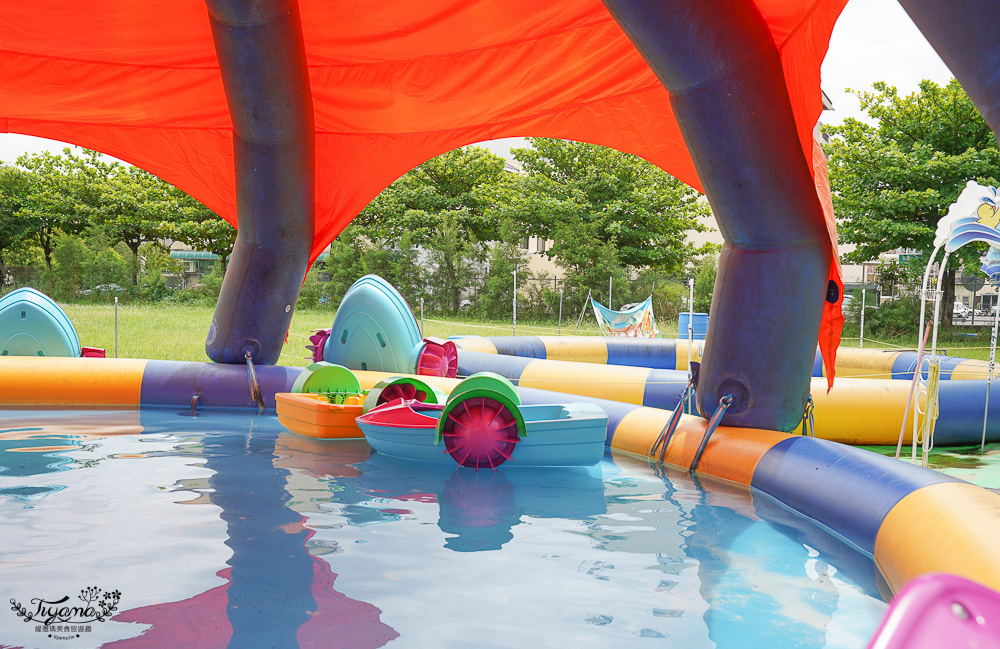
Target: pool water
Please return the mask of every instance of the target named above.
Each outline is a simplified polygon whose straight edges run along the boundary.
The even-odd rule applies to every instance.
[[[273,415],[147,411],[0,411],[0,589],[7,605],[0,613],[0,647],[211,648],[374,647],[681,647],[685,648],[864,647],[886,608],[871,559],[746,488],[689,476],[616,453],[591,469],[501,467],[497,472],[409,462],[373,454],[363,441],[316,441],[284,432]]]

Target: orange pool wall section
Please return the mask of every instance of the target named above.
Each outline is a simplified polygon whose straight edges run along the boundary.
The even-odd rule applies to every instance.
[[[148,360],[85,358],[41,358],[12,356],[3,358],[0,362],[0,399],[4,406],[57,406],[98,407],[102,406],[137,407],[140,403],[142,380]]]

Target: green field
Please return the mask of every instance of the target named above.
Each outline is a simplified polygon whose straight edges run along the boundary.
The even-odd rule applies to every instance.
[[[130,305],[118,305],[118,357],[163,360],[206,361],[204,346],[214,307],[206,305]],[[113,304],[105,305],[61,304],[77,330],[82,345],[105,348],[109,357],[115,356],[115,308]],[[335,311],[331,309],[300,309],[294,313],[288,337],[280,359],[282,365],[307,365],[310,361],[305,347],[312,330],[331,327]],[[426,335],[444,338],[454,335],[506,336],[512,334],[512,323],[429,319],[425,319]],[[595,326],[584,325],[581,329],[526,323],[518,323],[517,335],[600,335]]]
[[[205,361],[204,342],[215,306],[170,304],[146,305],[129,304],[118,306],[118,357],[169,360]],[[105,348],[109,357],[115,354],[115,305],[61,304],[76,327],[82,345]],[[314,329],[331,327],[335,309],[324,309],[302,309],[295,312],[280,361],[284,365],[308,365],[307,338]],[[512,336],[512,324],[508,322],[489,322],[441,317],[427,317],[424,322],[427,335],[445,338],[456,335]],[[939,336],[939,348],[952,355],[987,360],[989,356],[989,331],[982,331],[977,339],[943,331]],[[518,322],[517,335],[601,335],[592,321],[577,329],[572,322],[560,328],[551,324]],[[865,341],[865,348],[916,348],[918,341],[916,335],[899,340],[887,341]],[[677,337],[677,329],[661,325],[661,336]],[[843,337],[842,347],[857,347],[859,343],[856,337]]]
[[[938,353],[954,356],[989,361],[991,332],[987,329],[979,330],[976,336],[971,337],[959,329],[941,330],[938,337]],[[864,348],[897,350],[902,349],[916,350],[920,342],[916,334],[886,341],[866,339],[864,343]],[[856,334],[852,336],[846,335],[841,338],[841,347],[859,348],[860,344]],[[931,346],[931,340],[927,341],[927,351]]]

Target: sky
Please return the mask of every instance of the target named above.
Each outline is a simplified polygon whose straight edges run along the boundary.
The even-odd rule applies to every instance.
[[[946,84],[953,76],[896,0],[849,0],[834,29],[829,49],[821,71],[821,85],[836,110],[824,112],[820,120],[827,124],[840,124],[846,117],[863,118],[858,100],[844,89],[869,90],[874,82],[883,81],[896,86],[903,96],[916,90],[920,80],[928,79],[940,84]],[[506,155],[511,147],[525,146],[523,138],[508,138],[479,144],[501,155]]]
[[[846,117],[862,117],[857,100],[851,95],[844,92],[845,88],[860,90],[870,89],[873,82],[882,80],[896,86],[905,95],[915,90],[920,80],[929,79],[941,84],[946,83],[952,75],[910,20],[896,0],[850,0],[834,30],[829,50],[822,69],[822,86],[836,109],[825,113],[820,121],[831,124],[839,123]],[[13,162],[21,153],[47,151],[60,152],[66,144],[15,134],[0,134],[0,161]],[[521,138],[508,138],[481,144],[501,155],[507,156],[511,146],[524,146]]]

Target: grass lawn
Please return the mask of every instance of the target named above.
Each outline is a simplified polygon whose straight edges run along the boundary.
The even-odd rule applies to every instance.
[[[166,360],[207,361],[203,345],[215,306],[173,304],[139,305],[130,304],[118,306],[118,357]],[[106,348],[109,358],[115,355],[115,324],[113,304],[61,304],[76,328],[82,345]],[[334,315],[334,308],[296,310],[280,361],[282,365],[306,365],[310,362],[305,345],[312,330],[331,327]],[[513,327],[510,322],[475,321],[462,318],[428,317],[424,320],[426,335],[444,338],[454,335],[511,336]],[[972,338],[949,332],[939,333],[939,348],[951,355],[988,360],[990,336],[987,330]],[[518,322],[517,335],[601,335],[594,323],[585,324],[577,330],[572,322],[560,328],[547,324]],[[914,335],[900,340],[886,341],[882,344],[866,341],[865,348],[916,348],[918,341]],[[844,336],[842,347],[858,347],[858,338]],[[677,330],[660,327],[663,337],[677,337]]]
[[[129,304],[118,306],[118,356],[124,358],[196,361],[208,361],[203,347],[215,306],[170,304],[142,305]],[[76,327],[82,345],[105,348],[109,357],[115,356],[115,308],[113,304],[60,304]],[[312,330],[331,327],[335,309],[303,309],[295,311],[280,361],[282,365],[307,365],[311,362],[304,346]],[[513,331],[510,323],[471,321],[450,321],[426,318],[426,335],[446,338],[453,335],[509,336]],[[518,323],[517,335],[554,335],[571,333],[575,335],[600,335],[594,324],[579,329],[526,323]]]
[[[165,304],[149,305],[128,304],[118,306],[118,356],[124,358],[195,361],[206,361],[205,340],[214,310],[214,306]],[[110,358],[115,355],[115,306],[110,305],[61,304],[76,328],[82,345],[104,348]],[[308,365],[306,340],[313,329],[330,327],[333,319],[332,311],[306,310],[295,312],[288,338],[281,355],[281,365]]]
[[[968,328],[957,328],[952,330],[940,330],[938,337],[938,353],[948,355],[988,361],[990,353],[991,328],[986,328],[975,330]],[[884,341],[865,339],[864,348],[881,349],[904,349],[917,350],[920,342],[916,334]],[[856,332],[842,336],[841,347],[859,348],[859,342]],[[930,352],[931,342],[930,337],[927,342],[927,351]],[[976,336],[969,336],[973,331]]]

